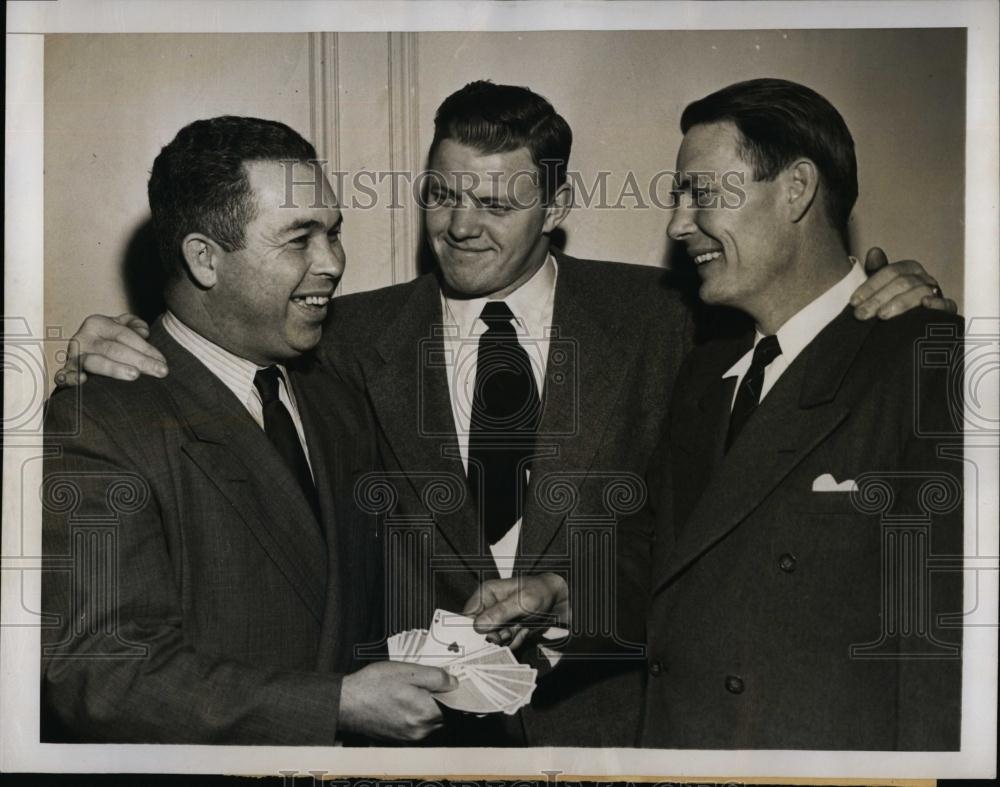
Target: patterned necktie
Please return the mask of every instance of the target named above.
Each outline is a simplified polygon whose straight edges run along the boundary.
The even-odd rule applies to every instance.
[[[733,406],[726,442],[727,452],[735,439],[759,404],[766,367],[782,353],[777,336],[771,335],[762,338],[755,348],[750,366],[740,383]]]
[[[508,532],[522,514],[527,482],[528,461],[532,453],[541,406],[539,394],[528,354],[518,341],[512,321],[515,317],[503,301],[490,301],[484,307],[480,318],[488,327],[479,342],[469,441],[469,479],[473,492],[477,497],[488,544],[494,545]]]
[[[322,521],[320,515],[318,496],[300,439],[290,414],[279,398],[279,380],[281,373],[277,366],[271,366],[260,370],[255,374],[254,385],[260,394],[263,407],[264,430],[267,436],[298,482],[318,522]]]

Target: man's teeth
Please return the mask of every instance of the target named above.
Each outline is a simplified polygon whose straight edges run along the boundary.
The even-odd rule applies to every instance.
[[[697,255],[693,258],[697,264],[702,264],[720,257],[722,253],[719,251],[714,251]]]
[[[330,298],[329,296],[317,296],[309,295],[311,296],[299,297],[294,299],[306,304],[307,305],[320,307],[324,306],[329,302]]]

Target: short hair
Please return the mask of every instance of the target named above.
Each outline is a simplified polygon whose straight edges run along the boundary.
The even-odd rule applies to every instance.
[[[819,170],[827,216],[833,228],[846,237],[847,224],[858,194],[857,167],[853,139],[843,117],[828,100],[810,88],[787,80],[763,78],[733,84],[688,105],[681,116],[681,129],[684,134],[695,125],[729,121],[735,125],[741,137],[740,156],[752,167],[755,180],[772,180],[798,157],[806,157],[813,161]]]
[[[148,185],[148,198],[166,278],[178,276],[183,269],[182,242],[184,237],[193,232],[203,233],[229,252],[244,248],[246,226],[256,217],[258,209],[244,164],[253,161],[309,161],[317,159],[314,146],[288,126],[280,122],[252,117],[221,116],[193,122],[181,129],[170,143],[164,146],[154,161]]]
[[[435,131],[429,154],[431,159],[442,140],[450,139],[473,148],[485,154],[502,153],[526,147],[541,176],[544,199],[548,201],[567,178],[567,169],[572,143],[572,132],[567,122],[546,99],[525,87],[495,84],[487,80],[480,80],[468,84],[446,98],[438,108],[435,118]]]

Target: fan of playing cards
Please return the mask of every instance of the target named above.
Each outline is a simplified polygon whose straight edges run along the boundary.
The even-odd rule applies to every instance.
[[[509,648],[491,644],[473,629],[473,619],[439,609],[435,611],[430,630],[414,629],[394,635],[388,641],[390,660],[439,666],[459,680],[458,689],[433,695],[439,702],[454,709],[477,714],[501,712],[511,715],[529,703],[536,684],[537,670],[518,662]]]

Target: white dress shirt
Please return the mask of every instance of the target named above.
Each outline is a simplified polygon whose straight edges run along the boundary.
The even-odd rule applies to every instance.
[[[263,406],[259,392],[254,384],[255,375],[262,367],[238,356],[210,341],[185,324],[168,309],[163,318],[164,329],[185,349],[193,355],[236,396],[259,426],[264,429]],[[303,427],[293,393],[287,377],[287,370],[281,365],[276,365],[280,372],[279,399],[285,406],[291,417],[308,463],[309,453]]]
[[[469,437],[477,364],[479,338],[488,328],[479,317],[489,298],[461,299],[451,298],[442,293],[442,311],[444,319],[445,362],[452,410],[462,461],[467,474]],[[503,300],[514,315],[513,323],[519,342],[528,355],[539,393],[543,393],[552,322],[555,287],[559,268],[551,253],[534,276]],[[520,518],[500,541],[490,547],[500,576],[507,579],[512,575],[521,526]]]
[[[766,368],[759,402],[763,399],[794,360],[817,335],[847,307],[854,291],[866,281],[867,277],[858,260],[851,257],[852,267],[848,274],[784,323],[776,333],[781,352]],[[737,377],[731,405],[732,410],[740,383],[749,369],[756,346],[765,337],[758,329],[755,334],[754,346],[723,374],[723,379]]]

